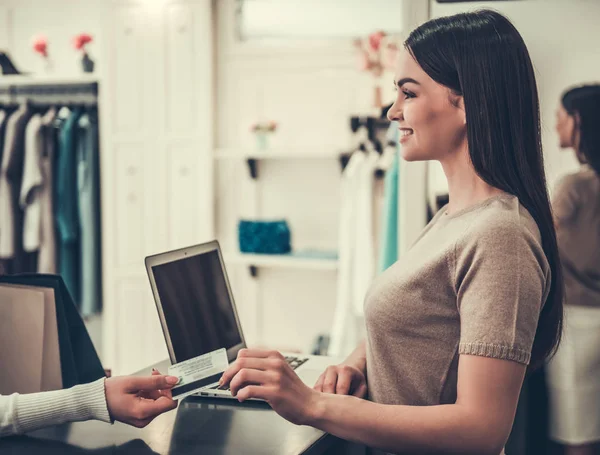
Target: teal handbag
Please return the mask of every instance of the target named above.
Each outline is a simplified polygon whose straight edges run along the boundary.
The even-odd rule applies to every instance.
[[[270,254],[285,254],[291,252],[291,236],[289,226],[285,220],[265,221],[240,220],[238,226],[239,246],[241,253]]]

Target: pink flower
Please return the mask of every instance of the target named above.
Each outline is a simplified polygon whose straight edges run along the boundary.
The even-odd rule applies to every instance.
[[[370,34],[369,37],[369,44],[371,49],[376,52],[379,50],[381,43],[382,39],[386,36],[385,32],[381,31],[380,31]]]
[[[48,57],[48,41],[46,36],[42,34],[39,34],[41,35],[34,36],[32,40],[32,46],[34,51],[38,53],[44,57]]]
[[[250,130],[255,133],[259,132],[261,133],[272,132],[276,131],[278,124],[274,121],[270,121],[268,122],[259,123],[255,123],[251,126]]]
[[[72,39],[72,43],[75,49],[78,50],[85,50],[85,45],[93,41],[93,39],[91,35],[84,33],[76,35]]]

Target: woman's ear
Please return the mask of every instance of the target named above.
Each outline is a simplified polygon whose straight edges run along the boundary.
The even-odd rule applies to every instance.
[[[464,97],[451,90],[450,89],[449,99],[451,104],[459,110],[459,114],[461,117],[461,121],[463,125],[466,125],[466,113],[464,103]]]

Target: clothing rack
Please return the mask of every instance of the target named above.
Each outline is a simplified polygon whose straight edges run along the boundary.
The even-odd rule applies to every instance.
[[[389,122],[386,118],[382,117],[376,117],[370,116],[364,117],[354,116],[350,118],[350,127],[353,133],[357,132],[359,128],[363,127],[367,129],[368,133],[368,139],[374,142],[377,138],[377,130],[382,128],[386,128],[389,126]]]
[[[100,199],[98,122],[99,84],[97,79],[86,75],[67,77],[15,75],[0,77],[0,108],[3,112],[0,122],[0,136],[2,163],[1,181],[9,191],[3,192],[3,227],[12,226],[4,240],[0,268],[0,273],[61,273],[83,314],[90,315],[100,310],[101,281],[100,256]],[[27,216],[31,213],[42,215]],[[44,235],[36,235],[43,230]]]
[[[4,85],[0,82],[0,103],[5,104],[18,104],[26,102],[31,102],[39,104],[86,104],[95,105],[98,101],[98,82],[88,82],[76,83],[28,82],[23,84],[11,83]]]
[[[350,128],[353,133],[355,133],[362,128],[366,128],[367,132],[367,138],[377,152],[381,155],[384,148],[380,139],[380,132],[386,131],[390,124],[387,118],[383,117],[363,116],[365,117],[355,116],[350,117]],[[349,161],[354,149],[353,151],[344,153],[341,154],[339,159],[342,172],[343,172]],[[382,178],[384,174],[383,170],[378,169],[376,172],[376,178]],[[359,144],[359,150],[366,151],[366,147],[364,143]]]

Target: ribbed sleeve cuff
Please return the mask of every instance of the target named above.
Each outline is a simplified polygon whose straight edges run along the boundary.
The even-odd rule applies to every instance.
[[[527,365],[530,363],[531,353],[527,351],[515,347],[478,342],[474,343],[459,343],[459,354],[481,356],[513,361]]]
[[[61,424],[67,422],[95,419],[111,423],[111,419],[107,407],[104,382],[105,377],[88,384],[75,386],[69,389],[32,394],[18,395],[16,405],[16,430],[20,433],[32,431],[45,426]]]

